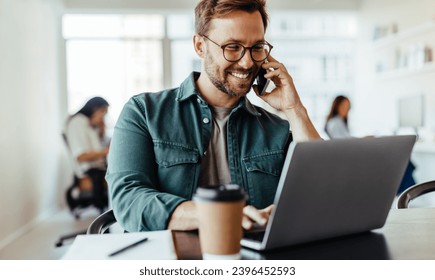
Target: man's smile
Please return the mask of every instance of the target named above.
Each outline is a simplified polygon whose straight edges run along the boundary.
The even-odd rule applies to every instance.
[[[230,71],[229,73],[230,75],[240,79],[247,79],[250,75],[249,76],[250,72],[246,73],[243,73],[234,71]]]

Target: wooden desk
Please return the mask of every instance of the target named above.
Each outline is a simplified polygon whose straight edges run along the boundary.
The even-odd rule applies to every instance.
[[[383,228],[367,233],[338,238],[295,246],[288,247],[260,253],[249,249],[242,249],[242,259],[297,259],[320,260],[326,259],[339,260],[374,260],[393,259],[400,260],[423,259],[435,259],[435,208],[417,208],[413,209],[392,209]],[[178,254],[180,259],[185,259],[192,260],[201,259],[201,254],[198,236],[196,232],[174,232],[174,239]]]

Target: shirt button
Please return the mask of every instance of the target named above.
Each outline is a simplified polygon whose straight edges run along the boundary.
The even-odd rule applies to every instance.
[[[203,117],[203,123],[208,124],[210,122],[209,118],[205,117],[204,119]]]
[[[200,105],[202,102],[200,98],[197,98],[197,101]]]

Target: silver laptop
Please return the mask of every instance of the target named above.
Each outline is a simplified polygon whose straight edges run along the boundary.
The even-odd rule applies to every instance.
[[[283,168],[276,194],[274,203],[276,207],[272,213],[266,228],[261,235],[253,238],[244,237],[241,242],[242,246],[257,250],[265,250],[368,231],[383,227],[409,160],[416,137],[412,135],[357,139],[359,138],[338,140],[301,142],[290,146]]]

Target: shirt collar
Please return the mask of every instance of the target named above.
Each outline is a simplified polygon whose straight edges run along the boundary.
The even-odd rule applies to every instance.
[[[194,71],[186,78],[180,86],[177,95],[176,100],[181,102],[186,100],[194,96],[198,98],[202,102],[206,103],[201,96],[201,95],[197,89],[195,82],[200,77],[200,73]],[[238,104],[235,109],[243,108],[249,113],[255,116],[259,116],[261,115],[255,107],[249,100],[249,99],[245,97],[241,97]]]

